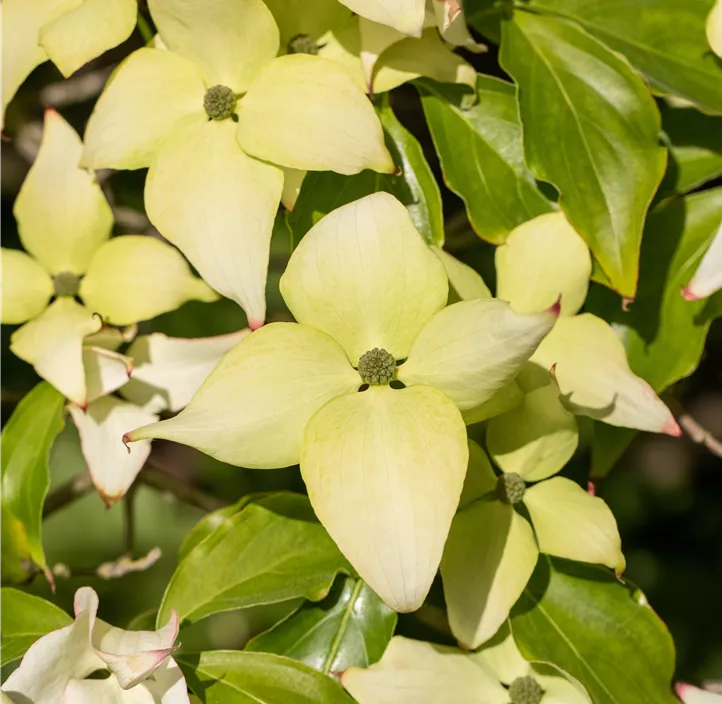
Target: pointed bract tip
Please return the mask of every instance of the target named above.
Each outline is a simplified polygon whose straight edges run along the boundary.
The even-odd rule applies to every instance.
[[[621,305],[622,309],[624,312],[628,312],[630,310],[630,306],[634,303],[635,298],[628,297],[624,296],[626,297],[622,297],[622,301]]]
[[[684,683],[680,682],[675,685],[675,691],[678,696],[682,698],[691,692],[693,692],[695,688],[691,685]]]
[[[129,455],[131,451],[129,444],[134,441],[131,436],[131,433],[125,433],[122,437],[122,441],[125,446],[128,453]]]
[[[670,416],[670,418],[666,421],[662,427],[662,432],[673,437],[681,437],[683,434],[681,429],[679,425],[674,417]]]
[[[71,402],[73,403],[84,412],[86,412],[89,404],[87,398],[86,398],[79,402]]]
[[[591,495],[592,496],[596,496],[597,487],[594,481],[590,479],[587,483],[587,493]]]
[[[398,177],[402,177],[403,175],[403,169],[400,167],[395,167],[395,171],[393,172],[393,176]]]
[[[262,320],[253,319],[249,319],[248,324],[249,322],[249,328],[253,331],[257,330],[258,329],[264,325],[264,321]]]
[[[557,363],[555,362],[551,367],[549,370],[550,373],[553,378],[556,379],[556,373]]]
[[[561,292],[557,299],[554,304],[553,304],[543,312],[548,313],[553,315],[558,318],[560,314],[561,310],[561,297],[562,299]]]
[[[692,291],[690,285],[681,288],[681,294],[684,299],[691,302],[701,300],[702,297],[697,295]]]
[[[43,112],[44,116],[45,120],[46,119],[50,116],[56,115],[58,114],[56,110],[54,108],[50,107],[45,107]]]
[[[103,501],[105,505],[106,509],[110,509],[114,504],[122,498],[123,494],[118,494],[110,496],[106,494],[101,490],[96,488],[100,496]],[[129,453],[131,448],[128,448]]]

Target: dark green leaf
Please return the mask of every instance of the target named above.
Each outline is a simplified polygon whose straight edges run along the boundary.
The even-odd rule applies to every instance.
[[[246,506],[230,518],[221,523],[186,555],[177,568],[168,586],[159,611],[157,624],[165,624],[172,608],[178,612],[181,622],[194,622],[214,613],[303,597],[315,601],[325,598],[338,572],[350,573],[352,569],[316,518],[306,496],[284,492],[266,497]]]
[[[533,0],[532,7],[576,20],[588,31],[613,49],[625,55],[632,65],[644,74],[657,92],[675,94],[698,104],[704,110],[722,113],[722,61],[710,50],[705,33],[706,18],[715,0]]]
[[[645,84],[628,63],[574,23],[517,10],[513,21],[504,23],[500,62],[517,82],[526,158],[535,176],[556,186],[560,192],[560,203],[571,223],[589,245],[615,289],[625,296],[633,297],[636,291],[639,250],[644,218],[665,168],[665,150],[659,146],[660,120],[658,110]]]
[[[467,109],[461,107],[462,93],[454,87],[425,81],[419,82],[423,108],[441,164],[446,184],[464,200],[470,222],[479,236],[493,243],[502,243],[512,228],[538,215],[552,210],[553,206],[540,192],[524,161],[521,132],[513,86],[494,78],[480,75],[477,80],[478,101],[476,105]]]
[[[513,5],[495,0],[464,0],[463,7],[467,23],[492,42],[498,45],[501,40],[501,19],[509,19],[513,12]]]
[[[515,641],[526,659],[552,663],[576,678],[587,690],[595,704],[625,704],[647,702],[658,704],[674,704],[678,702],[671,689],[675,658],[672,640],[663,623],[649,606],[640,591],[622,584],[604,568],[542,556],[528,586],[512,612],[511,625]]]
[[[307,603],[294,613],[268,631],[251,640],[246,648],[251,651],[276,653],[298,660],[324,673],[344,671],[352,666],[367,667],[380,659],[395,629],[397,616],[361,579],[343,578],[337,581],[326,599],[316,604]]]
[[[352,176],[345,176],[332,172],[310,172],[306,175],[293,211],[288,213],[287,221],[296,245],[309,229],[324,216],[336,208],[378,191],[390,192],[407,207],[416,227],[430,244],[443,245],[443,216],[440,192],[418,141],[398,122],[385,96],[377,111],[385,130],[386,144],[400,170],[398,174],[383,174],[367,170]]]
[[[692,190],[710,180],[722,176],[722,117],[705,115],[692,108],[675,108],[663,105],[661,112],[663,128],[671,144],[669,161],[666,174],[660,187],[660,194],[678,193],[682,194]]]
[[[0,593],[0,605],[2,640],[0,652],[0,664],[4,665],[21,657],[34,642],[47,633],[64,627],[72,623],[72,618],[62,609],[43,599],[12,588],[1,588]]]
[[[380,106],[376,109],[387,136],[387,142],[395,162],[401,169],[403,178],[411,194],[413,200],[406,203],[416,227],[428,242],[441,247],[444,242],[444,227],[442,203],[439,187],[425,158],[421,146],[414,136],[398,121],[391,107],[388,93],[382,96]]]
[[[33,562],[43,570],[47,570],[42,544],[41,529],[43,503],[49,486],[48,462],[50,450],[57,436],[64,427],[64,397],[47,382],[41,382],[19,403],[2,432],[1,451],[2,502],[5,512],[9,512],[24,528],[28,552]],[[3,571],[9,571],[6,564]]]
[[[273,654],[216,650],[193,655],[182,654],[176,658],[184,672],[189,686],[204,704],[352,704],[352,700],[336,681],[299,662]]]
[[[690,280],[716,232],[722,211],[722,187],[661,203],[649,216],[645,230],[641,255],[639,292],[627,313],[623,310],[620,299],[608,290],[596,288],[591,291],[586,308],[614,324],[624,343],[632,370],[647,381],[658,394],[677,381],[690,375],[699,363],[712,317],[711,312],[722,298],[720,293],[705,301],[686,301],[679,293]],[[634,430],[598,427],[593,445],[593,475],[602,477],[608,472],[634,436]]]

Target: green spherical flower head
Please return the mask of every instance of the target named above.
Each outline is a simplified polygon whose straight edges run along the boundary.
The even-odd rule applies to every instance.
[[[207,90],[204,97],[204,108],[210,119],[219,120],[228,118],[232,116],[236,102],[236,96],[232,89],[226,86],[220,85],[215,85]]]
[[[363,354],[359,360],[358,367],[359,373],[364,383],[375,385],[380,385],[387,384],[395,378],[396,372],[396,363],[394,357],[384,349],[375,348]]]
[[[75,273],[65,271],[67,272],[61,272],[55,276],[53,280],[54,286],[54,292],[57,297],[73,297],[78,294],[79,286],[79,278]]]
[[[319,48],[314,38],[306,34],[299,34],[290,39],[287,48],[287,54],[297,54],[301,53],[314,55],[318,54]]]
[[[539,683],[532,676],[525,676],[514,680],[511,685],[508,691],[510,698],[511,704],[540,704],[544,693]]]
[[[498,479],[496,489],[497,496],[502,502],[513,505],[520,503],[524,496],[526,485],[522,477],[516,473],[504,473]]]

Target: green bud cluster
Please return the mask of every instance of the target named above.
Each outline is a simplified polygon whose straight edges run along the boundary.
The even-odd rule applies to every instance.
[[[73,297],[77,295],[79,290],[79,277],[75,274],[68,271],[57,273],[53,280],[55,295],[59,297]]]
[[[525,676],[514,680],[509,688],[508,692],[511,704],[540,704],[544,692],[538,682],[532,676]]]
[[[513,505],[517,504],[521,502],[525,493],[526,485],[522,477],[517,473],[504,473],[498,479],[496,487],[496,492],[497,496],[502,502]]]
[[[226,86],[220,85],[215,85],[207,90],[204,97],[204,108],[210,119],[221,120],[231,117],[235,108],[237,98],[232,89]]]
[[[358,371],[364,383],[375,385],[387,384],[395,378],[396,372],[396,362],[394,358],[390,353],[383,349],[374,348],[361,356],[358,365]]]
[[[319,48],[314,38],[306,34],[299,34],[291,38],[287,46],[287,54],[297,54],[301,53],[314,55],[318,54]]]

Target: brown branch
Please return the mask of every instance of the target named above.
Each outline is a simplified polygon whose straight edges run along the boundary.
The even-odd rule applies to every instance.
[[[89,493],[94,489],[93,483],[89,473],[85,472],[77,475],[54,491],[47,496],[44,503],[42,517],[45,519],[62,508]]]
[[[665,399],[677,418],[678,423],[687,436],[696,444],[703,446],[711,453],[717,457],[722,458],[722,442],[706,429],[687,412],[676,399],[670,397]]]
[[[138,481],[157,490],[173,494],[178,500],[196,507],[206,512],[211,512],[227,506],[229,504],[214,496],[207,494],[161,470],[146,466],[138,476]]]

